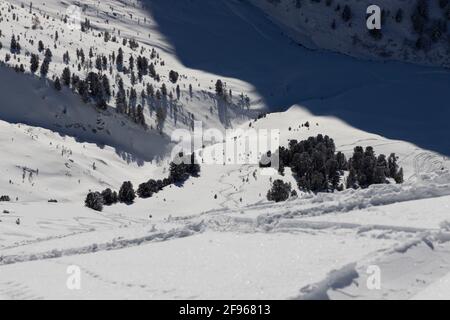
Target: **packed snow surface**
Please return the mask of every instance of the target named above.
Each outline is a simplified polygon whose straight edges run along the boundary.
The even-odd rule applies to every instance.
[[[103,112],[84,102],[68,88],[56,93],[49,80],[30,75],[26,52],[34,52],[37,46],[24,41],[22,53],[0,68],[0,196],[9,195],[12,201],[0,203],[0,299],[417,299],[449,299],[450,233],[450,164],[449,125],[449,71],[438,67],[424,67],[395,62],[371,62],[323,51],[311,51],[294,43],[260,11],[246,2],[232,0],[188,1],[162,0],[101,2],[86,0],[84,13],[98,29],[138,40],[148,53],[155,47],[165,62],[159,69],[171,92],[176,88],[166,80],[171,68],[181,73],[181,99],[177,101],[178,118],[169,116],[162,134],[153,128],[155,117],[146,107],[145,115],[149,128],[142,128],[114,110],[113,100]],[[178,128],[189,129],[192,114],[208,128],[279,129],[281,145],[321,134],[332,136],[338,150],[350,157],[355,146],[373,146],[377,154],[397,154],[406,179],[404,184],[373,185],[367,189],[315,194],[300,192],[288,167],[284,175],[267,175],[257,164],[202,164],[200,176],[188,180],[183,186],[171,185],[148,199],[137,199],[133,205],[118,204],[97,212],[84,207],[85,195],[91,190],[118,189],[123,181],[131,181],[135,187],[149,179],[167,178],[171,149],[170,134]],[[0,55],[3,61],[13,32],[49,42],[55,30],[62,30],[49,75],[60,75],[64,65],[60,58],[66,49],[73,55],[78,47],[104,55],[119,48],[119,43],[103,43],[103,38],[65,29],[61,13],[77,1],[34,3],[34,10],[51,18],[42,20],[44,30],[32,31],[30,10],[18,0],[0,2],[2,16],[12,4],[20,22],[1,20],[3,50]],[[274,178],[290,182],[299,196],[278,204],[267,201],[266,194]],[[226,109],[215,99],[214,83],[221,78],[235,94]],[[381,270],[381,287],[372,291],[367,285],[373,265]],[[70,266],[81,269],[80,290],[69,289]],[[225,142],[217,141],[203,150],[218,155],[224,151]],[[8,68],[19,61],[26,63],[26,74],[19,74]],[[251,104],[243,108],[238,94],[249,95]],[[253,121],[255,114],[265,111],[277,111]]]

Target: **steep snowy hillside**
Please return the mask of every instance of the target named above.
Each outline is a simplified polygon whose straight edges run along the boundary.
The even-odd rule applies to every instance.
[[[304,46],[316,49],[326,49],[358,57],[377,59],[392,59],[431,65],[450,67],[450,36],[448,25],[450,18],[450,0],[407,0],[403,1],[381,0],[376,1],[330,0],[249,0],[256,6],[262,9],[280,25],[284,27],[288,34]],[[372,5],[377,5],[381,10],[381,30],[368,30],[367,25],[367,8]]]
[[[104,108],[104,104],[109,105],[135,122],[144,122],[136,119],[140,115],[139,106],[143,107],[145,126],[149,128],[149,134],[156,134],[160,129],[169,136],[174,128],[181,127],[190,128],[194,120],[202,121],[205,125],[220,128],[230,127],[256,114],[249,111],[251,99],[247,100],[247,93],[252,91],[251,87],[239,81],[222,77],[226,92],[230,94],[226,103],[220,103],[215,96],[215,84],[218,79],[216,75],[189,69],[180,64],[171,47],[145,9],[136,1],[123,2],[119,1],[111,1],[103,4],[96,1],[83,1],[81,6],[78,1],[72,1],[62,4],[58,1],[49,1],[25,6],[22,1],[2,1],[0,9],[2,20],[0,40],[3,45],[0,51],[0,59],[19,72],[34,73],[38,76],[52,80],[46,85],[52,87],[56,77],[64,88],[64,68],[68,69],[68,86],[86,102]],[[95,91],[97,74],[102,81],[106,77],[109,83],[109,88],[100,88],[100,94]],[[21,121],[42,126],[48,119],[35,119],[33,123],[27,118],[21,119],[17,114],[13,121]],[[117,110],[121,83],[123,83],[124,95],[123,110]],[[50,54],[48,71],[43,75],[41,69],[48,54],[48,49]],[[37,69],[32,70],[33,55],[36,55]],[[69,108],[74,104],[69,101],[65,102]],[[82,88],[84,79],[88,89]],[[12,36],[19,47],[13,45]]]
[[[100,213],[81,207],[83,186],[96,185],[96,179],[106,179],[97,188],[118,185],[119,181],[108,177],[112,169],[115,177],[127,175],[135,184],[143,181],[142,172],[155,179],[165,175],[164,167],[125,165],[112,149],[102,150],[92,145],[81,145],[72,139],[57,138],[50,131],[33,129],[23,125],[2,125],[5,137],[11,136],[19,145],[28,145],[27,151],[5,142],[7,154],[15,154],[14,160],[2,163],[2,171],[12,178],[14,190],[29,190],[28,199],[1,204],[5,211],[1,215],[1,264],[0,295],[6,298],[139,298],[267,298],[324,298],[328,294],[334,298],[343,298],[346,291],[361,299],[384,293],[390,298],[411,297],[444,276],[438,262],[448,259],[448,230],[450,186],[450,163],[444,157],[424,151],[408,143],[390,140],[354,129],[337,119],[313,116],[300,106],[283,113],[272,114],[251,124],[257,129],[283,127],[280,139],[284,145],[292,138],[301,139],[320,133],[334,135],[339,150],[349,155],[356,145],[373,145],[377,151],[398,153],[405,171],[405,185],[377,185],[366,189],[316,195],[299,193],[299,198],[280,204],[268,203],[264,196],[272,179],[278,178],[295,183],[287,169],[285,176],[265,176],[257,165],[202,165],[201,176],[187,181],[183,187],[171,186],[149,199],[137,199],[131,207],[123,204],[107,207]],[[384,291],[364,291],[367,267],[374,264],[389,266]],[[69,265],[80,266],[83,276],[82,291],[69,291],[65,286],[65,273]],[[431,264],[411,270],[401,283],[396,282],[395,271],[402,266],[404,259],[410,259],[420,265],[421,257],[426,257]],[[64,201],[57,203],[48,203],[34,195],[42,190],[53,190],[55,185],[61,186],[59,193],[50,193]],[[25,180],[21,178],[22,169],[13,162],[30,163],[40,168],[38,175],[25,171]],[[333,292],[333,282],[346,283],[347,276],[361,285],[350,287]],[[97,162],[97,170],[91,168],[91,159],[104,159]],[[67,174],[52,175],[55,170],[50,168],[58,168]],[[48,139],[59,142],[58,146],[47,145]],[[306,121],[314,125],[309,128],[298,125]],[[435,251],[431,252],[426,243],[433,243]],[[208,148],[222,150],[223,144]],[[59,150],[71,150],[67,155]],[[331,270],[342,270],[335,275]],[[109,268],[103,268],[107,260]]]
[[[77,138],[80,141],[94,143],[100,146],[106,145],[115,148],[117,153],[123,155],[124,158],[131,157],[136,161],[151,160],[166,154],[170,148],[171,142],[169,137],[150,132],[137,124],[129,120],[126,116],[116,113],[113,108],[101,110],[83,103],[80,98],[65,88],[59,93],[47,81],[26,75],[18,74],[13,70],[2,66],[0,70],[0,85],[6,101],[0,110],[0,119],[12,123],[23,123],[37,127],[45,128],[61,134]]]
[[[296,104],[303,105],[313,114],[338,117],[356,128],[397,140],[408,141],[425,149],[449,155],[450,147],[443,137],[450,135],[446,120],[450,117],[448,103],[450,96],[449,69],[424,67],[395,62],[367,61],[325,51],[309,50],[291,41],[257,9],[246,1],[230,0],[193,0],[188,2],[171,0],[146,1],[148,9],[159,29],[163,33],[181,62],[191,68],[242,80],[254,88],[254,103],[271,111],[283,111]]]
[[[348,39],[364,21],[358,14],[367,1],[346,1],[354,14],[345,26],[341,21],[343,7],[335,11],[338,1],[138,0],[49,0],[23,4],[23,0],[7,0],[0,3],[0,299],[345,299],[448,298],[446,285],[450,263],[450,159],[449,130],[450,70],[441,67],[449,62],[443,37],[425,51],[415,51],[402,37],[409,37],[408,21],[414,2],[405,0],[404,22],[392,23],[393,5],[383,2],[392,9],[380,40],[364,34],[352,47]],[[279,143],[283,170],[263,169],[259,163],[232,161],[229,148],[260,144],[260,135],[246,137],[246,129],[250,134],[279,129]],[[170,156],[175,144],[170,136],[180,128],[191,134],[197,120],[217,138],[195,146],[201,172],[194,174],[191,167],[176,166]],[[303,44],[362,57],[379,57],[380,52],[392,52],[391,58],[436,65],[428,67],[395,62],[368,61],[323,50],[310,50],[290,40],[255,4],[292,32]],[[367,279],[373,266],[381,268],[382,284],[378,290],[368,290]],[[284,188],[285,202],[268,201],[268,190],[281,180]],[[81,290],[72,290],[67,283],[71,268],[80,268]],[[267,147],[237,153],[239,161],[267,153]],[[320,25],[321,21],[337,19],[335,33]],[[118,193],[120,199],[107,203],[106,188]],[[434,15],[446,9],[433,2],[429,12]],[[75,29],[70,24],[78,8],[81,12]],[[390,46],[390,37],[402,44],[396,51]],[[431,17],[422,36],[428,36]],[[209,154],[215,163],[204,161]]]

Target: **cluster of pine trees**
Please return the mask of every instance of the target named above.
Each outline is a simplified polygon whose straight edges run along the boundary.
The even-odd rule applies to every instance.
[[[291,140],[288,147],[279,147],[280,173],[284,175],[285,167],[290,167],[298,184],[299,189],[308,192],[328,192],[341,191],[347,188],[367,188],[374,184],[386,184],[392,181],[399,184],[403,182],[403,169],[398,166],[398,158],[394,153],[387,157],[383,154],[376,156],[373,147],[356,147],[351,158],[348,161],[342,152],[336,152],[335,141],[328,136],[319,135],[315,137],[311,137],[303,141]],[[268,199],[272,201],[282,201],[289,198],[290,188],[279,180],[269,192]],[[272,165],[268,163],[260,166],[265,167]],[[345,171],[349,173],[345,180]]]
[[[10,197],[7,195],[3,195],[1,196],[0,197],[0,202],[8,202],[10,201]]]
[[[123,52],[121,48],[116,59],[115,53],[108,57],[101,55],[97,56],[95,63],[95,68],[98,71],[90,71],[84,80],[70,70],[69,64],[71,60],[67,50],[63,55],[63,60],[66,65],[60,77],[54,77],[54,88],[60,92],[63,86],[71,87],[74,92],[79,94],[85,103],[89,103],[93,102],[99,109],[106,110],[109,103],[113,95],[111,88],[109,77],[105,71],[109,70],[112,75],[112,59],[121,65],[123,57]],[[116,111],[129,116],[134,122],[146,128],[144,113],[144,109],[141,104],[137,104],[138,96],[134,86],[136,79],[132,71],[131,80],[133,87],[129,90],[125,90],[123,81],[119,76],[117,77],[118,89],[116,97]],[[45,52],[42,64],[38,54],[31,54],[30,61],[30,70],[33,75],[39,70],[41,77],[46,77],[48,73],[51,60],[53,55],[49,48],[45,49],[43,42],[39,40],[38,47],[38,53]],[[135,64],[138,71],[138,79],[142,83],[142,76],[149,74],[157,74],[154,70],[154,64],[150,65],[147,58],[139,56],[136,63],[131,55],[129,68],[133,70]],[[78,65],[78,71],[81,71],[83,67],[87,65],[88,69],[94,70],[92,64],[92,60],[87,61],[83,49],[77,49],[76,54]],[[154,90],[149,83],[147,86],[147,92],[142,91],[141,96],[143,102],[147,94],[154,95]],[[12,41],[13,45],[11,51],[20,46],[13,35]],[[89,59],[93,59],[94,55],[91,48],[89,51]]]
[[[10,52],[13,54],[20,54],[21,52],[21,46],[19,42],[19,38],[17,39],[16,40],[16,36],[13,34],[11,38],[10,47]]]
[[[450,0],[436,0],[438,6],[441,11],[440,14],[430,14],[430,0],[416,0],[409,19],[404,19],[405,12],[400,4],[397,9],[393,11],[383,8],[381,12],[381,22],[384,27],[390,20],[398,24],[407,23],[409,27],[416,37],[414,41],[409,41],[415,49],[426,51],[430,50],[433,44],[441,41],[448,42],[447,30],[447,26],[450,19]],[[334,18],[331,23],[331,30],[337,30],[339,19],[345,25],[351,26],[355,15],[350,4],[344,4],[334,0],[325,0],[324,2],[327,7],[331,7],[335,12],[340,13],[340,19]],[[372,29],[367,32],[373,39],[378,41],[383,38],[382,29]],[[321,3],[321,0],[296,0],[296,6],[300,9],[303,1],[307,1]],[[269,0],[272,2],[279,2],[279,0]]]
[[[319,135],[316,137],[311,137],[306,140],[298,142],[297,140],[290,141],[288,148],[280,147],[279,151],[280,161],[280,172],[284,173],[284,167],[290,167],[296,178],[299,188],[303,190],[317,192],[329,192],[335,190],[344,190],[340,180],[344,170],[346,170],[348,165],[344,154],[340,152],[336,153],[336,148],[333,140],[328,136]]]
[[[184,156],[181,152],[170,164],[169,177],[162,180],[156,180],[152,179],[139,185],[138,189],[135,191],[132,183],[129,180],[123,183],[118,193],[109,188],[101,192],[89,192],[86,197],[85,202],[85,206],[96,211],[102,211],[104,206],[110,206],[119,203],[124,203],[129,205],[133,203],[137,196],[144,199],[152,197],[155,194],[163,190],[164,188],[173,184],[181,185],[182,184],[191,177],[197,177],[200,172],[200,165],[196,163],[195,154]]]
[[[171,163],[169,169],[170,173],[169,178],[172,183],[178,184],[182,184],[192,176],[197,177],[200,172],[200,165],[196,162],[195,154],[187,155],[180,153],[176,159]]]
[[[435,17],[431,17],[429,7],[429,1],[425,0],[417,0],[415,8],[412,14],[411,19],[414,31],[418,36],[416,43],[416,49],[428,51],[433,44],[441,40],[448,41],[448,37],[446,36],[447,30],[447,25],[450,18],[450,0],[439,0],[439,6],[443,13],[442,17],[437,18]]]
[[[149,59],[141,54],[136,57],[130,55],[126,66],[123,48],[119,48],[117,55],[114,51],[110,56],[100,55],[96,56],[91,47],[87,55],[82,48],[76,50],[76,62],[73,66],[77,65],[78,72],[88,70],[88,74],[84,80],[70,70],[71,57],[67,50],[63,55],[63,62],[67,65],[60,76],[53,77],[54,88],[59,91],[65,86],[70,87],[75,93],[79,94],[85,103],[94,103],[100,109],[105,110],[114,95],[115,97],[116,112],[129,116],[136,123],[146,128],[144,113],[145,102],[149,102],[149,107],[155,111],[158,128],[162,131],[163,125],[167,115],[167,106],[174,97],[163,82],[161,89],[155,90],[152,84],[148,83],[144,84],[146,89],[141,91],[140,96],[142,104],[138,104],[138,94],[135,88],[135,84],[143,82],[143,77],[148,75],[159,83],[161,78],[156,70],[155,65],[151,60],[160,58],[153,47]],[[44,79],[48,74],[53,55],[40,39],[37,46],[38,54],[30,53],[30,70],[32,74],[39,73]],[[15,56],[21,53],[20,37],[12,35],[10,49],[10,53]],[[113,76],[113,65],[119,73],[116,77],[117,90],[112,91],[108,74]],[[131,88],[126,90],[120,74],[130,76]],[[124,39],[123,44],[128,45],[134,50],[140,47],[135,40],[128,40]],[[170,81],[174,83],[178,82],[179,74],[172,70],[169,74]],[[84,33],[91,29],[89,20],[82,23]],[[25,72],[25,68],[23,64],[15,66],[17,72]],[[111,41],[111,36],[105,31],[105,41]],[[177,85],[177,99],[181,97],[181,89]],[[54,37],[56,49],[56,42],[59,36],[57,30]],[[6,62],[11,59],[11,55],[7,53]],[[42,52],[44,56],[42,62],[39,58]],[[113,37],[112,41],[118,41]]]
[[[404,182],[403,171],[399,166],[397,162],[398,158],[395,154],[391,154],[388,158],[383,154],[376,156],[373,147],[368,146],[365,150],[361,147],[355,147],[353,156],[348,162],[349,175],[347,179],[347,188],[366,188],[373,184],[382,184],[389,183],[389,178],[394,180],[396,183],[400,184]]]
[[[136,123],[147,128],[144,112],[147,105],[150,112],[150,116],[155,118],[156,129],[162,133],[168,116],[172,117],[175,122],[180,121],[193,128],[195,117],[192,113],[184,111],[180,103],[182,94],[179,80],[188,78],[174,70],[168,71],[168,83],[174,87],[169,89],[166,83],[161,83],[164,77],[159,74],[157,68],[166,64],[154,47],[149,52],[135,40],[125,38],[119,39],[107,31],[97,32],[87,17],[81,24],[81,31],[103,39],[105,43],[109,42],[120,43],[122,46],[108,54],[98,53],[94,46],[84,50],[77,47],[76,55],[66,50],[62,55],[62,61],[66,66],[61,75],[52,75],[51,80],[55,89],[59,91],[66,87],[71,88],[74,93],[79,94],[85,103],[92,103],[102,110],[107,109],[107,105],[115,105],[117,112],[126,116]],[[56,29],[51,37],[54,42],[50,46],[42,41],[31,38],[27,39],[27,35],[12,35],[11,40],[10,50],[5,59],[7,63],[13,58],[19,62],[21,58],[16,56],[21,54],[22,48],[20,41],[26,41],[32,45],[37,44],[37,52],[27,52],[26,55],[29,59],[29,68],[32,74],[37,74],[44,78],[48,76],[53,55],[50,49],[57,49],[60,37],[59,33]],[[218,107],[222,117],[226,120],[224,108],[227,103],[232,103],[233,92],[226,88],[226,83],[218,80],[216,86],[216,96],[219,102],[227,102]],[[38,13],[33,13],[34,9],[31,4],[29,12],[32,16],[32,30],[43,30]],[[241,94],[239,106],[250,108],[250,98]],[[13,67],[18,72],[25,72],[25,65],[20,63]],[[193,85],[189,84],[189,94],[193,99]],[[127,46],[134,52],[128,54],[125,50]],[[68,19],[64,16],[60,20],[68,24]],[[13,20],[18,22],[18,16],[13,13]],[[44,15],[44,19],[50,18]],[[121,32],[117,30],[119,37]],[[154,81],[149,80],[146,75]],[[2,34],[0,29],[0,39]]]

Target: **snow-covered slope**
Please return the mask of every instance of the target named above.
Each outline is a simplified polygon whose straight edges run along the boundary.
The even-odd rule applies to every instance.
[[[38,52],[38,42],[42,41],[44,48],[49,48],[52,52],[53,56],[47,78],[53,80],[61,75],[64,68],[69,67],[71,72],[83,79],[91,71],[97,72],[96,65],[96,58],[106,57],[108,62],[105,69],[99,71],[109,77],[112,93],[117,93],[118,77],[123,79],[126,91],[134,87],[138,95],[137,102],[143,105],[146,122],[151,131],[156,131],[156,112],[152,100],[141,98],[141,91],[146,89],[146,84],[153,85],[155,92],[165,84],[168,92],[172,97],[168,103],[167,121],[164,126],[164,132],[169,135],[174,128],[181,127],[190,128],[194,119],[213,127],[225,128],[241,122],[254,114],[244,106],[240,94],[251,95],[252,87],[236,79],[220,78],[234,94],[229,104],[224,106],[219,104],[215,98],[214,92],[217,75],[187,68],[180,63],[171,45],[160,32],[156,23],[138,1],[112,1],[105,3],[94,1],[83,1],[81,6],[78,1],[34,3],[31,9],[27,6],[23,7],[22,1],[2,1],[0,8],[3,20],[0,40],[4,46],[0,53],[0,60],[5,61],[6,56],[11,55],[6,64],[12,67],[24,65],[25,72],[29,73],[30,54],[39,54],[41,65],[44,58],[44,52]],[[124,64],[127,68],[129,58],[133,57],[136,64],[137,56],[145,56],[154,64],[158,79],[145,75],[142,82],[138,81],[137,85],[131,86],[131,72],[119,72],[111,58],[113,53],[117,56],[119,48],[123,50]],[[70,5],[82,9],[81,21],[88,20],[91,28],[85,32],[71,26]],[[20,53],[10,54],[10,40],[14,34],[22,48]],[[179,74],[178,82],[174,84],[168,79],[171,69]],[[86,56],[84,64],[77,56],[77,52],[81,48]],[[137,41],[139,48],[130,48],[129,40]],[[70,59],[69,63],[63,62],[63,54],[68,52]],[[115,107],[114,94],[108,104]],[[64,102],[69,107],[74,104],[73,100]],[[180,89],[180,97],[175,93],[178,85]],[[107,31],[111,40],[104,40]],[[17,116],[12,121],[21,121]],[[38,26],[33,27],[37,18]],[[47,121],[43,118],[39,125]],[[22,121],[29,121],[26,117]]]
[[[161,31],[172,46],[180,61],[191,68],[242,80],[254,88],[253,104],[270,111],[284,111],[296,104],[303,105],[313,114],[334,116],[359,129],[394,139],[408,141],[423,148],[449,155],[450,146],[441,138],[450,134],[445,120],[450,117],[447,103],[450,99],[450,93],[447,89],[450,85],[449,71],[443,68],[425,67],[396,62],[368,61],[320,50],[308,50],[291,41],[257,9],[246,1],[230,0],[193,0],[189,2],[170,0],[148,0],[148,10]]]
[[[1,294],[6,298],[190,298],[323,298],[322,281],[329,284],[330,271],[352,264],[358,282],[364,284],[366,267],[378,261],[396,268],[402,260],[415,252],[404,248],[419,246],[425,235],[439,250],[429,260],[447,259],[447,243],[444,236],[450,201],[450,164],[445,158],[400,141],[393,141],[352,128],[337,119],[313,116],[300,106],[283,113],[272,114],[252,124],[256,128],[272,128],[284,125],[281,136],[282,144],[293,138],[301,139],[319,133],[335,135],[338,149],[348,154],[355,145],[372,145],[380,152],[398,151],[407,181],[404,185],[382,185],[363,190],[349,190],[343,193],[312,195],[299,193],[299,199],[281,204],[266,202],[265,195],[271,177],[262,175],[259,166],[224,165],[203,165],[201,177],[190,180],[182,187],[170,187],[148,200],[137,200],[133,206],[119,205],[105,208],[104,213],[97,213],[82,207],[83,188],[88,185],[98,188],[118,184],[123,175],[137,183],[143,180],[143,173],[155,179],[164,175],[164,164],[157,169],[148,164],[144,167],[126,164],[112,150],[61,138],[60,145],[46,147],[48,139],[59,140],[51,132],[17,125],[1,124],[8,135],[15,131],[14,140],[28,147],[26,151],[6,143],[20,163],[30,163],[41,168],[38,174],[21,180],[22,169],[14,164],[14,160],[2,163],[2,172],[7,172],[18,195],[28,189],[28,199],[1,204],[8,212],[1,215],[1,271],[6,278],[0,282]],[[399,286],[404,292],[389,297],[411,297],[427,285],[439,279],[439,272],[428,275],[418,287],[415,278],[434,270],[435,263],[428,268],[413,270],[401,284],[387,282],[386,287]],[[81,266],[82,272],[82,291],[69,291],[65,286],[65,273],[69,265]],[[64,201],[54,204],[35,196],[49,189],[48,194]],[[325,291],[335,298],[343,298],[342,291],[334,292],[327,287]],[[52,168],[60,167],[64,175],[49,169],[48,157],[53,159]],[[70,163],[58,151],[71,149]],[[354,292],[360,298],[371,297],[372,292]],[[101,158],[107,163],[97,161],[97,170],[92,169],[91,160]],[[306,121],[316,124],[309,129],[297,125]],[[61,186],[58,194],[51,191],[57,185]],[[33,281],[27,277],[29,270],[33,270]],[[111,169],[115,172],[114,179],[108,176]],[[107,260],[110,268],[103,267]],[[85,182],[88,172],[91,177]],[[221,145],[210,147],[221,149]]]
[[[9,195],[12,201],[0,203],[0,299],[77,298],[201,299],[376,298],[445,298],[449,262],[450,180],[448,129],[449,74],[448,70],[393,63],[369,62],[327,52],[310,51],[293,43],[259,11],[245,2],[234,0],[211,0],[81,1],[94,29],[85,33],[67,29],[62,14],[74,1],[49,0],[33,4],[33,13],[39,16],[43,29],[31,30],[32,13],[17,0],[1,2],[1,61],[8,55],[11,34],[20,35],[22,51],[0,67],[0,196]],[[131,181],[135,187],[149,179],[167,178],[171,148],[169,136],[177,128],[190,128],[194,119],[222,132],[225,128],[279,129],[281,145],[321,134],[333,137],[337,150],[349,157],[356,146],[374,146],[376,154],[397,154],[405,175],[405,184],[374,185],[367,189],[315,194],[300,192],[288,167],[283,175],[266,175],[257,164],[201,164],[201,176],[189,179],[183,186],[171,185],[148,199],[137,199],[133,205],[118,204],[97,212],[83,206],[87,191],[117,190],[123,181]],[[156,116],[149,103],[145,104],[146,129],[115,110],[114,98],[109,101],[107,110],[100,110],[92,103],[84,103],[71,88],[54,91],[52,77],[59,76],[66,65],[61,58],[67,49],[73,60],[69,65],[74,73],[84,76],[90,67],[77,69],[76,50],[82,48],[88,54],[108,56],[122,46],[126,56],[141,53],[121,44],[124,39],[136,39],[148,57],[155,48],[161,81],[145,76],[144,81],[160,89],[163,82],[176,97],[176,85],[167,80],[170,69],[180,73],[181,98],[173,101],[179,115],[170,112],[161,135],[156,128]],[[36,53],[39,38],[54,51],[47,80],[29,75],[29,54]],[[266,200],[266,194],[274,178],[292,183],[299,196],[279,205]],[[382,268],[382,290],[366,290],[367,269],[375,264]],[[218,101],[215,91],[215,80],[222,79],[233,93],[231,102],[225,106]],[[68,266],[81,267],[81,291],[67,288]],[[130,75],[119,72],[113,67],[112,75],[106,70],[113,88],[117,90],[116,75],[122,75],[127,89],[131,89]],[[207,145],[203,152],[221,155],[226,144]],[[106,42],[97,34],[107,30],[118,37],[118,42]],[[26,74],[6,68],[24,62]],[[258,112],[279,110],[257,120],[251,120]],[[243,105],[239,93],[250,96],[251,106]],[[55,49],[54,31],[60,31]],[[13,12],[19,17],[19,23],[12,21]],[[404,274],[399,282],[398,269]]]
[[[170,148],[171,142],[169,137],[149,131],[130,121],[126,116],[117,114],[112,107],[102,111],[83,103],[80,98],[64,87],[62,92],[56,92],[49,82],[26,75],[18,74],[11,69],[4,67],[0,67],[0,87],[6,102],[0,109],[0,119],[10,123],[24,123],[29,125],[48,129],[61,134],[74,137],[80,141],[94,143],[100,146],[105,145],[113,147],[118,154],[131,158],[135,161],[151,160],[167,153]]]
[[[424,64],[450,67],[450,55],[448,23],[450,19],[450,2],[445,0],[404,0],[400,1],[382,0],[375,1],[333,0],[249,0],[256,6],[262,9],[280,25],[284,27],[288,34],[301,44],[310,48],[331,50],[353,56],[374,59],[391,59]],[[367,26],[367,9],[373,5],[377,5],[381,10],[381,25],[382,29],[378,32],[370,32]]]

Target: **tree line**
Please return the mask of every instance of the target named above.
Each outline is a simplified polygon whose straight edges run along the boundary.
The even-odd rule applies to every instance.
[[[151,198],[153,195],[158,193],[166,187],[174,184],[180,186],[191,177],[199,177],[201,166],[196,162],[195,154],[187,155],[181,153],[170,163],[169,170],[169,175],[167,178],[160,180],[151,179],[139,185],[137,190],[135,190],[133,184],[129,181],[125,181],[120,188],[118,193],[109,188],[101,192],[89,192],[86,197],[85,202],[85,206],[96,211],[102,211],[105,206],[110,206],[119,203],[123,203],[129,205],[133,204],[137,196],[143,199]]]
[[[347,188],[367,188],[374,184],[385,184],[393,182],[400,184],[404,182],[403,169],[398,166],[398,158],[394,153],[387,157],[383,154],[377,156],[371,146],[364,148],[360,146],[355,147],[351,158],[347,160],[345,155],[341,152],[336,152],[336,147],[333,139],[328,136],[319,135],[315,137],[310,137],[304,141],[291,140],[288,147],[280,147],[278,151],[280,162],[279,173],[284,175],[286,166],[290,168],[297,182],[299,189],[305,192],[327,192],[342,191]],[[268,196],[269,200],[285,199],[287,194],[291,193],[291,188],[278,181],[269,192]],[[259,165],[263,167],[270,167],[271,163]],[[271,156],[270,152],[267,156]]]

